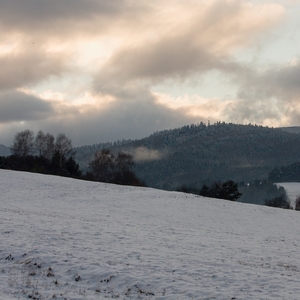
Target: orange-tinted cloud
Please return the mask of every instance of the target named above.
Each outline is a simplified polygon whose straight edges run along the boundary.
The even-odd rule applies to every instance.
[[[138,40],[131,41],[130,37],[111,57],[100,71],[98,81],[137,80],[145,79],[150,80],[160,80],[190,76],[198,72],[206,72],[207,70],[218,69],[226,72],[231,70],[235,71],[238,67],[231,55],[233,51],[252,43],[259,34],[270,28],[281,19],[284,13],[282,6],[273,4],[254,6],[247,2],[238,0],[232,1],[196,1],[192,0],[187,3],[176,1],[174,7],[171,7],[170,12],[163,11],[159,16],[162,20],[154,20],[152,25],[157,35],[143,35],[142,30]]]

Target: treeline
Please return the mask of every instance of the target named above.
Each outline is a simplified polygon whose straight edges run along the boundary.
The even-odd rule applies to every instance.
[[[0,155],[0,169],[7,169],[11,170],[32,172],[46,174],[65,176],[76,178],[83,178],[82,173],[78,165],[72,156],[68,158],[63,157],[61,158],[56,152],[50,160],[42,156],[30,155],[22,156],[12,155],[4,157]]]
[[[209,185],[203,184],[201,188],[197,188],[194,186],[190,186],[184,185],[178,188],[177,187],[177,191],[194,194],[206,197],[213,198],[223,199],[233,201],[237,201],[245,203],[249,203],[274,207],[288,209],[293,209],[290,201],[284,188],[266,180],[255,180],[254,182],[245,184],[244,182],[237,183],[232,180],[229,180],[225,182],[214,182]],[[296,201],[295,210],[300,210],[300,195]]]
[[[211,186],[207,186],[206,184],[203,185],[201,189],[198,189],[193,187],[183,186],[177,189],[177,191],[179,191],[187,193],[191,193],[199,195],[206,197],[222,199],[228,200],[235,201],[242,195],[238,190],[238,184],[236,183],[232,180],[227,181],[223,183],[219,182],[214,182]]]
[[[282,187],[280,187],[273,183],[273,182],[266,179],[262,180],[257,179],[252,182],[244,183],[246,182],[240,182],[238,186],[239,190],[242,194],[242,195],[239,200],[239,202],[255,204],[264,205],[267,200],[279,197],[283,194],[285,194],[285,189]]]
[[[255,180],[254,182],[246,184],[242,183],[239,184],[239,190],[244,194],[239,201],[246,203],[250,203],[264,205],[272,207],[287,209],[293,209],[293,207],[284,187],[278,186],[274,183],[267,180]],[[295,202],[295,210],[300,210],[300,196],[298,196]]]
[[[72,145],[72,141],[62,132],[55,137],[49,133],[45,133],[40,130],[35,137],[33,131],[26,130],[15,134],[11,148],[12,155],[5,157],[0,157],[0,168],[65,176],[87,180],[105,182],[125,185],[146,186],[145,182],[134,172],[135,164],[131,155],[117,147],[111,149],[105,148],[100,149],[94,152],[88,163],[88,169],[84,174],[75,159],[76,153]],[[203,196],[257,204],[261,204],[278,207],[291,208],[284,189],[273,184],[273,182],[290,181],[296,181],[300,173],[300,163],[294,163],[290,165],[272,170],[269,174],[268,180],[259,180],[249,183],[240,182],[239,186],[234,180],[220,181],[207,180],[193,172],[193,181],[197,180],[197,183],[186,184],[186,173],[182,171],[181,175],[176,177],[176,181],[165,189],[173,189],[172,186],[175,182],[185,183],[176,190],[184,192],[191,193]],[[146,172],[151,176],[161,177],[165,174],[167,179],[171,171],[169,163],[166,164],[165,155],[161,158],[153,163],[160,167],[154,170],[149,167]],[[181,157],[181,151],[173,154],[169,151],[167,157],[171,155],[175,160],[173,166],[177,172],[184,170],[180,167],[185,163],[184,155]],[[208,127],[202,124],[196,127],[181,128],[177,133],[184,133],[189,130],[196,131],[206,130]],[[231,130],[235,127],[219,124],[210,126],[217,131],[221,128],[225,127]],[[196,162],[194,162],[195,167],[199,168]],[[148,177],[142,177],[145,181]],[[152,136],[156,137],[156,133]],[[207,152],[211,151],[207,148]],[[144,164],[149,166],[147,162]]]
[[[109,149],[103,149],[95,153],[94,158],[90,163],[90,171],[85,174],[80,170],[79,165],[75,160],[75,151],[73,150],[72,141],[63,133],[58,134],[55,139],[52,134],[39,131],[35,137],[33,132],[29,130],[24,130],[15,135],[11,149],[12,155],[4,157],[0,155],[0,168],[7,169],[40,173],[65,176],[86,180],[120,184],[125,185],[135,185],[142,186],[145,184],[138,179],[133,171],[134,163],[131,155],[121,152],[116,156],[111,153]]]
[[[77,164],[74,158],[74,154],[71,140],[63,133],[58,134],[55,139],[51,133],[44,134],[41,130],[35,137],[33,131],[25,130],[15,134],[11,148],[12,155],[5,157],[0,157],[0,168],[5,169],[34,172],[48,174],[68,176],[79,178],[82,174],[79,168],[79,164]]]
[[[269,173],[268,178],[270,180],[274,182],[300,182],[300,162],[296,162],[286,166],[282,166],[279,168],[275,168]]]
[[[138,177],[146,181],[148,186],[169,190],[173,190],[182,184],[194,185],[195,181],[202,184],[209,183],[219,180],[224,183],[229,178],[237,182],[243,181],[250,182],[258,178],[267,178],[269,173],[273,168],[291,164],[295,161],[300,161],[300,134],[294,134],[278,129],[252,125],[244,125],[221,123],[219,122],[211,125],[201,124],[185,126],[176,129],[160,131],[140,140],[128,141],[108,146],[115,153],[121,151],[135,153],[141,148],[145,148],[149,152],[154,151],[160,154],[158,159],[148,159],[136,161],[135,171]],[[91,150],[89,146],[78,148],[77,158],[82,168],[86,168],[94,152],[90,152],[98,147],[102,149],[103,145],[94,145]]]
[[[131,155],[123,152],[119,152],[116,157],[109,149],[103,149],[94,153],[94,158],[89,164],[91,171],[86,174],[86,177],[90,179],[102,182],[106,182],[125,185],[140,186],[145,186],[144,182],[138,179],[133,170],[134,164],[133,159]]]
[[[283,193],[283,194],[277,197],[271,199],[267,199],[265,202],[266,207],[267,206],[279,208],[288,209],[293,209],[293,207],[292,207],[289,199],[286,194],[287,193]],[[295,210],[299,210],[299,205],[296,205]]]

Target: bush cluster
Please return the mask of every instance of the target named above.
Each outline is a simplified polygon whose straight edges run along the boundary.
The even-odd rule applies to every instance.
[[[145,184],[138,179],[132,169],[134,165],[133,159],[131,155],[120,151],[116,157],[109,149],[103,149],[95,153],[94,158],[89,165],[92,171],[87,175],[92,179],[98,181],[125,185],[144,186]]]
[[[58,134],[56,138],[49,133],[45,134],[40,130],[36,136],[29,130],[25,130],[15,134],[11,149],[12,155],[5,157],[0,157],[0,168],[5,169],[17,170],[65,176],[69,176],[82,179],[128,185],[145,185],[136,176],[132,169],[134,165],[132,157],[128,154],[121,152],[115,157],[108,149],[104,149],[95,153],[95,157],[90,163],[91,172],[87,172],[84,176],[74,158],[74,153],[71,140],[64,134]]]
[[[265,201],[265,205],[268,206],[280,208],[287,209],[292,209],[292,207],[288,198],[286,194],[283,194],[279,196],[271,199],[269,199]]]
[[[238,191],[238,184],[236,183],[232,180],[227,181],[223,183],[217,182],[213,183],[210,187],[204,184],[200,190],[198,189],[184,186],[176,190],[178,190],[179,191],[196,194],[207,197],[236,201],[242,194]]]
[[[66,158],[65,156],[61,157],[56,151],[53,156],[50,160],[42,156],[35,156],[31,155],[23,156],[12,155],[5,157],[0,156],[0,168],[20,171],[24,171],[37,173],[57,175],[64,176],[69,176],[75,178],[81,178],[82,174],[81,169],[80,171],[79,166],[74,159],[73,156]]]

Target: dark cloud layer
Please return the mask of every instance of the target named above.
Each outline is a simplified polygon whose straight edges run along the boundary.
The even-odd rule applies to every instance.
[[[273,66],[263,71],[259,72],[253,69],[244,68],[243,76],[235,76],[235,80],[240,84],[240,87],[237,96],[239,100],[227,107],[225,111],[226,115],[237,120],[242,123],[249,122],[263,124],[267,122],[276,124],[283,121],[289,124],[300,125],[300,64],[298,60],[293,63],[282,66]]]
[[[152,81],[161,81],[168,78],[188,78],[189,75],[215,69],[223,70],[234,69],[238,66],[225,57],[219,57],[201,47],[195,45],[186,37],[177,37],[173,39],[164,38],[157,43],[143,47],[130,49],[124,49],[114,55],[103,68],[99,76],[99,81],[136,80],[141,80],[146,79]]]
[[[179,111],[174,111],[166,108],[165,106],[156,104],[153,98],[146,101],[116,102],[111,104],[107,109],[88,114],[80,117],[70,126],[68,132],[72,132],[73,139],[76,144],[80,144],[81,141],[85,144],[89,144],[92,139],[95,142],[120,140],[128,138],[142,138],[158,130],[165,128],[174,128],[191,122],[191,119]]]
[[[128,138],[141,138],[163,128],[172,128],[185,125],[191,122],[198,122],[197,118],[191,119],[179,110],[171,110],[162,105],[158,104],[153,96],[149,96],[145,101],[136,100],[128,101],[116,101],[111,103],[104,109],[101,107],[85,107],[85,113],[80,113],[80,106],[75,112],[73,107],[68,108],[66,107],[61,108],[57,102],[52,105],[43,102],[39,99],[29,97],[26,102],[21,102],[19,114],[16,114],[15,108],[20,104],[18,100],[11,101],[12,97],[7,100],[7,107],[3,104],[7,114],[14,118],[6,121],[14,121],[29,120],[23,125],[18,127],[18,130],[23,130],[28,128],[36,133],[39,129],[56,135],[62,131],[72,138],[73,144],[77,146],[96,143],[120,140]],[[17,129],[14,127],[3,143],[9,145]]]
[[[33,121],[40,121],[52,115],[53,109],[51,104],[40,99],[34,96],[25,94],[21,92],[6,92],[0,93],[0,124],[12,122]]]
[[[38,37],[42,40],[51,37],[69,38],[75,36],[87,36],[97,34],[101,32],[107,34],[107,30],[111,30],[121,24],[124,26],[131,26],[130,23],[137,19],[138,14],[143,15],[144,11],[148,11],[148,6],[146,3],[134,4],[129,0],[34,0],[28,0],[24,1],[14,0],[0,0],[0,33],[2,28],[2,34],[23,32],[30,36],[37,38]]]
[[[298,60],[293,63],[282,66],[274,66],[267,69],[265,71],[259,72],[251,69],[244,73],[244,76],[240,78],[241,83],[241,87],[239,95],[242,98],[246,98],[253,99],[259,97],[276,97],[280,98],[285,101],[289,101],[293,102],[293,99],[298,98],[300,94],[300,64]]]
[[[60,75],[62,72],[67,70],[67,66],[64,65],[64,55],[62,54],[58,55],[54,53],[53,54],[44,52],[39,50],[27,48],[21,53],[17,53],[13,55],[6,56],[0,57],[0,67],[1,71],[0,76],[0,89],[12,89],[36,83],[41,81],[54,75]],[[36,46],[32,43],[29,47],[33,48]]]
[[[11,29],[20,29],[24,30],[29,29],[37,30],[36,25],[38,24],[41,29],[45,29],[49,26],[55,26],[57,23],[65,25],[76,22],[80,24],[83,20],[91,20],[98,15],[107,16],[114,15],[120,12],[121,8],[124,4],[124,0],[107,1],[103,0],[99,1],[95,0],[41,0],[28,0],[24,1],[14,0],[1,0],[0,5],[1,9],[0,14],[0,24]]]

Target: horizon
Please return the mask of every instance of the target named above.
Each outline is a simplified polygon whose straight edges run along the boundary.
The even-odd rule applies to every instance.
[[[212,126],[218,123],[219,122],[227,124],[241,125],[245,126],[249,125],[254,126],[261,126],[267,128],[272,128],[277,129],[275,128],[282,129],[286,129],[291,128],[289,129],[298,128],[299,128],[300,131],[300,126],[291,126],[279,127],[275,127],[265,126],[257,124],[250,124],[252,123],[246,124],[241,124],[237,123],[225,122],[218,121],[212,124],[208,121],[207,123],[203,122],[194,123],[186,124],[183,125],[178,127],[161,129],[156,131],[154,131],[148,135],[137,139],[136,140],[146,138],[157,132],[162,132],[166,130],[175,130],[185,126],[198,125],[202,123],[206,126]],[[136,139],[132,139],[121,138],[121,139],[110,141],[97,142],[93,142],[89,144],[75,145],[73,145],[73,148],[78,148],[88,146],[95,144],[102,144],[113,143],[119,141],[127,141],[134,140]],[[0,142],[0,146],[3,146],[7,148],[8,148],[12,147],[1,143]],[[13,142],[13,136],[11,139],[11,145]],[[38,132],[34,132],[35,135]]]
[[[40,130],[56,135],[61,132],[66,132],[76,146],[106,141],[110,142],[122,139],[138,139],[149,135],[153,132],[208,120],[212,123],[222,120],[229,123],[254,124],[271,127],[285,127],[300,126],[299,86],[300,60],[298,41],[300,37],[299,26],[300,0],[217,0],[157,1],[140,1],[118,0],[113,2],[108,0],[33,0],[29,2],[0,0],[1,9],[0,14],[0,65],[2,72],[0,76],[0,144],[8,144],[16,133],[28,128],[36,132]]]

